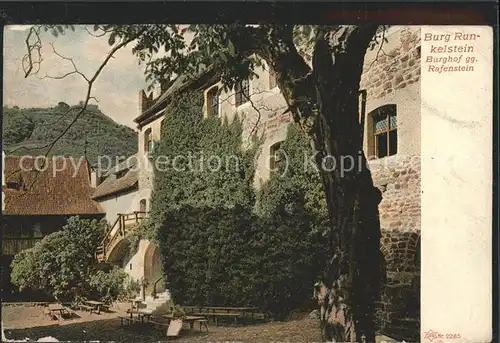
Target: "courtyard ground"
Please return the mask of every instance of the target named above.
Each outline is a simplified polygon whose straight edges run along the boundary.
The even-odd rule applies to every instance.
[[[78,318],[55,321],[50,320],[44,313],[46,307],[36,306],[2,306],[2,315],[3,329],[7,339],[20,340],[27,338],[35,341],[41,338],[50,336],[62,341],[104,341],[127,342],[151,342],[166,341],[166,330],[155,329],[147,325],[120,326],[120,321],[116,316],[124,314],[128,304],[117,304],[112,309],[112,313],[90,314],[77,310]],[[227,341],[236,342],[291,342],[295,343],[304,342],[321,342],[317,321],[309,318],[307,314],[295,315],[296,319],[284,322],[276,322],[234,327],[228,327],[209,325],[209,332],[201,332],[196,328],[190,332],[187,328],[181,332],[181,337],[175,342],[223,342]],[[381,343],[384,339],[388,343],[395,341],[380,336],[377,341]]]

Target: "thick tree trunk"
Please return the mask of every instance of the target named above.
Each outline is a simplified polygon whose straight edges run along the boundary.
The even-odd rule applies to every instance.
[[[378,206],[382,195],[374,186],[362,148],[359,114],[359,87],[365,53],[377,30],[377,25],[359,25],[361,26],[329,27],[319,28],[314,48],[312,71],[297,52],[292,41],[292,33],[289,27],[272,30],[270,36],[275,38],[259,47],[258,51],[276,73],[278,83],[296,122],[309,134],[316,152],[315,159],[322,177],[331,224],[330,245],[334,253],[329,262],[318,290],[318,298],[321,308],[321,326],[323,337],[326,341],[345,342],[375,341],[374,304],[378,295],[380,263],[380,224],[378,216]]]
[[[374,313],[374,303],[378,294],[380,262],[380,225],[378,217],[378,205],[381,199],[381,193],[374,187],[362,148],[361,133],[362,128],[359,122],[359,84],[362,71],[364,56],[369,43],[376,31],[376,27],[348,27],[342,29],[333,40],[329,32],[320,33],[315,48],[313,62],[318,114],[315,119],[312,131],[313,142],[317,152],[316,159],[323,181],[332,227],[330,239],[334,254],[328,265],[320,291],[321,319],[322,333],[325,340],[339,342],[375,342]]]

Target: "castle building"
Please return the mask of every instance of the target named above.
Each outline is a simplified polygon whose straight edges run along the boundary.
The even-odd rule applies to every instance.
[[[368,160],[375,186],[381,190],[383,198],[379,206],[379,211],[382,232],[381,249],[385,259],[385,272],[382,294],[377,311],[377,318],[379,331],[397,339],[418,340],[420,316],[420,151],[420,29],[416,27],[390,27],[385,34],[387,41],[366,52],[361,84],[361,102],[360,120],[363,125],[363,148]],[[139,133],[137,159],[143,162],[134,177],[137,182],[133,191],[134,207],[147,213],[153,185],[153,169],[145,157],[154,147],[155,141],[161,140],[163,119],[167,116],[166,109],[173,96],[189,89],[202,90],[204,95],[204,116],[217,116],[231,121],[237,114],[244,121],[243,141],[247,140],[255,131],[265,134],[262,148],[257,158],[254,183],[257,188],[268,179],[280,144],[285,140],[288,124],[293,120],[286,111],[287,106],[273,75],[265,65],[254,70],[258,77],[240,84],[229,92],[223,91],[219,82],[205,72],[193,81],[181,76],[169,85],[163,85],[160,96],[155,98],[141,90],[139,94],[139,116],[135,119]],[[151,242],[141,241],[135,255],[122,257],[120,263],[135,278],[146,278],[153,282],[162,275],[158,249]]]

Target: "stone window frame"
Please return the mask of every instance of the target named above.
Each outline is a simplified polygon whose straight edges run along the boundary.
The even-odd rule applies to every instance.
[[[245,104],[245,103],[249,102],[250,98],[250,81],[249,79],[245,79],[240,82],[238,82],[235,86],[235,106],[238,107]]]
[[[160,122],[160,138],[163,138],[164,132],[164,127],[163,127],[165,120],[165,118],[163,118]]]
[[[144,135],[144,152],[147,153],[151,152],[152,151],[153,141],[152,134],[152,130],[153,129],[149,128],[145,130]]]
[[[269,152],[270,156],[269,161],[269,167],[270,171],[276,170],[277,166],[277,164],[281,159],[278,153],[281,149],[282,145],[284,142],[284,140],[282,140],[272,144],[269,148]]]
[[[139,202],[139,211],[144,212],[148,211],[147,210],[147,199],[141,199]]]
[[[267,68],[269,69],[268,74],[269,72],[269,90],[272,90],[278,87],[276,76],[276,74],[271,68]]]
[[[368,153],[370,157],[383,158],[397,155],[398,151],[398,130],[397,119],[398,115],[397,110],[397,104],[386,104],[379,106],[371,111],[367,117],[368,121],[367,125],[368,147]],[[377,136],[386,134],[387,144],[386,155],[382,156],[380,155],[377,144]],[[383,120],[387,120],[387,127],[377,132],[375,126],[379,121],[376,120],[377,116],[384,116]],[[390,142],[390,132],[394,132],[395,137],[395,149],[393,153],[391,153],[391,148],[394,144]],[[394,127],[391,126],[391,117],[395,117]]]
[[[207,117],[212,117],[210,116],[216,117],[220,115],[220,101],[221,89],[216,85],[209,88],[206,93],[205,98],[206,105]]]

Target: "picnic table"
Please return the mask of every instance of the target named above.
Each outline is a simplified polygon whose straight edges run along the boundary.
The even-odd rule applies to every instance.
[[[133,310],[137,310],[139,309],[139,305],[143,302],[142,301],[141,299],[137,299],[133,298],[135,299],[129,299],[130,304],[131,302],[131,308],[129,309]]]
[[[150,321],[153,314],[153,311],[150,309],[134,309],[130,310],[130,309],[126,311],[130,314],[130,318],[132,319],[134,314],[136,314],[141,322],[144,322],[144,318],[145,319],[148,321]]]
[[[259,309],[256,307],[204,307],[201,309],[205,309],[214,313],[219,311],[220,312],[224,311],[228,313],[233,312],[241,312],[245,315],[245,312],[249,312],[253,313]]]
[[[101,308],[105,306],[106,304],[103,302],[91,300],[87,300],[83,302],[88,305],[84,306],[83,307],[90,310],[90,313],[95,312],[96,314],[100,314]]]
[[[56,312],[59,312],[59,314],[61,317],[66,313],[70,314],[69,313],[66,307],[62,306],[62,304],[49,304],[48,308],[49,308],[48,312],[51,317],[54,316],[57,318],[60,318],[56,316]]]
[[[238,318],[241,317],[245,319],[247,313],[251,314],[252,321],[254,318],[255,312],[259,309],[256,307],[219,307],[209,306],[205,307],[189,306],[182,307],[190,310],[191,314],[196,315],[202,315],[207,317],[214,318],[215,324],[218,325],[218,318],[233,318],[236,325],[236,323]]]
[[[201,322],[206,323],[206,317],[204,316],[189,316],[191,315],[180,317],[174,317],[173,314],[166,314],[161,316],[168,319],[171,321],[175,320],[182,319],[183,322],[186,322],[190,324],[190,329],[192,330],[194,326],[194,323],[198,321],[200,322],[200,329],[201,327]]]

